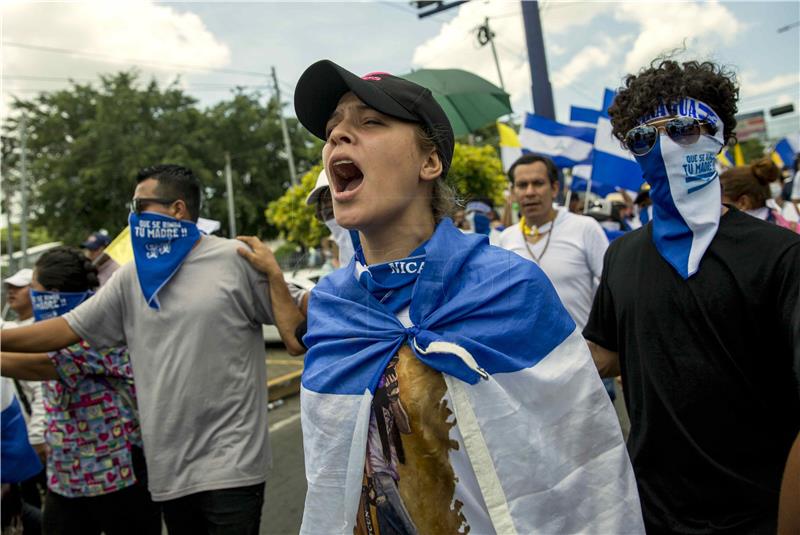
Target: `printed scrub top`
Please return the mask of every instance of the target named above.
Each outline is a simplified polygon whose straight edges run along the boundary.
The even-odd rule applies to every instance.
[[[47,467],[48,486],[51,491],[66,497],[89,497],[107,494],[133,485],[136,481],[133,471],[131,447],[142,447],[140,431],[136,414],[133,375],[126,346],[99,352],[83,341],[49,355],[61,379],[44,382],[44,398],[47,417],[46,442],[48,446]]]

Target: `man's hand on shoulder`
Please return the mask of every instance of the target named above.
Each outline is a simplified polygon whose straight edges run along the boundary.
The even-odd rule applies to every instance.
[[[270,248],[261,242],[261,240],[254,236],[237,236],[236,239],[246,244],[250,248],[241,247],[237,249],[238,254],[248,260],[255,269],[265,274],[270,278],[275,277],[282,277],[282,271],[273,253]]]

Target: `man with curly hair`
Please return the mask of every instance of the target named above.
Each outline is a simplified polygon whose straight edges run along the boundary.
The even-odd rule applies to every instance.
[[[800,237],[721,203],[720,181],[713,161],[726,142],[734,137],[738,90],[733,74],[711,62],[660,60],[635,75],[629,75],[609,111],[614,135],[634,154],[650,187],[653,215],[651,222],[613,242],[606,253],[601,281],[584,334],[602,376],[623,375],[625,401],[632,421],[628,447],[636,476],[648,533],[775,533],[781,473],[800,424],[797,365],[793,365],[793,349],[799,342],[793,328],[800,320],[797,304],[800,287]]]

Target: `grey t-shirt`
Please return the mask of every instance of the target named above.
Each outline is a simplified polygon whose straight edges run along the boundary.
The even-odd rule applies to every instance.
[[[268,435],[265,351],[261,323],[273,323],[267,279],[236,253],[241,242],[204,235],[171,280],[159,293],[161,311],[149,308],[144,299],[133,262],[122,267],[96,295],[63,317],[77,334],[98,348],[127,344],[133,368],[151,493],[154,500],[162,501],[204,491],[257,484],[264,481],[271,462]]]

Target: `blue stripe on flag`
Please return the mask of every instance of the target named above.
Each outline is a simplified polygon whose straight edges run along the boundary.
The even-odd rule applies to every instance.
[[[613,187],[619,187],[633,191],[638,191],[644,181],[641,167],[635,161],[627,160],[599,150],[595,150],[592,166],[592,181],[604,184]]]
[[[586,108],[571,106],[570,111],[570,122],[576,122],[596,124],[603,111]]]
[[[786,167],[791,167],[794,163],[795,159],[797,155],[794,149],[787,138],[783,138],[776,144],[775,148],[775,152],[777,152]]]
[[[19,403],[14,396],[10,404],[2,410],[0,417],[2,421],[2,438],[0,442],[0,480],[4,483],[16,483],[29,478],[41,471],[42,466],[38,457],[29,443],[26,427]],[[3,388],[11,388],[11,380],[3,382]]]
[[[591,182],[590,191],[603,197],[616,191],[614,187],[595,182]],[[570,188],[572,192],[583,193],[586,191],[587,181],[582,178],[573,176]]]
[[[535,131],[550,136],[559,136],[575,138],[590,144],[594,142],[595,129],[588,127],[577,127],[562,124],[547,118],[532,114],[527,114],[524,126],[523,128]]]

